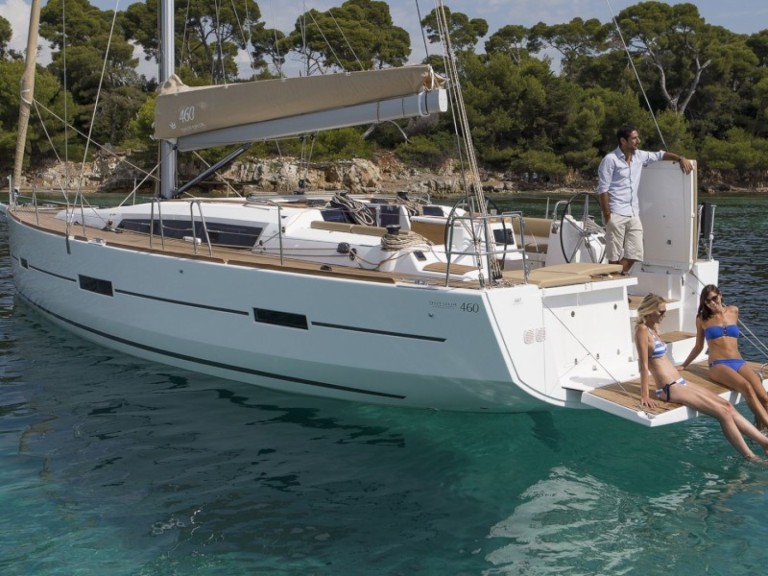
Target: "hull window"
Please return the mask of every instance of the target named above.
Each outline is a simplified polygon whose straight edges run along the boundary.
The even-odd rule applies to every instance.
[[[305,331],[308,327],[306,316],[302,315],[278,311],[264,309],[254,308],[254,313],[255,321],[261,323],[277,325],[293,328],[304,329]]]
[[[81,289],[108,296],[113,296],[113,289],[111,281],[104,280],[82,275],[79,275],[79,285]]]

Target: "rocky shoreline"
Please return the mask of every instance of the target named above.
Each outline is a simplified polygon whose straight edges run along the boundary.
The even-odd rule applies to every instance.
[[[309,192],[327,192],[343,189],[355,193],[375,192],[380,191],[393,193],[402,191],[434,197],[454,196],[463,193],[463,180],[458,166],[452,160],[433,170],[405,165],[391,153],[381,153],[373,160],[357,158],[345,161],[304,163],[295,158],[253,159],[240,160],[199,186],[198,192],[225,194],[232,191],[245,195],[293,193],[303,189]],[[86,193],[130,192],[139,184],[141,193],[153,194],[154,181],[146,177],[145,171],[133,164],[125,157],[102,154],[83,166],[78,163],[62,163],[25,174],[21,190],[40,190],[76,189]],[[501,173],[483,172],[481,178],[485,192],[496,195],[541,193],[566,196],[594,189],[595,181],[575,174],[555,183],[532,176],[527,178]],[[699,184],[701,193],[743,193],[768,192],[768,190],[738,187],[715,181],[706,184],[700,176]],[[182,181],[191,179],[195,174],[195,166],[179,164]]]
[[[229,190],[236,190],[243,195],[293,193],[303,188],[309,192],[322,192],[342,189],[357,193],[381,191],[394,193],[401,191],[438,197],[458,195],[463,192],[463,179],[455,162],[448,162],[434,170],[404,165],[391,153],[379,154],[374,160],[357,158],[332,162],[316,162],[305,164],[294,158],[252,159],[235,162],[216,176],[201,184],[198,191],[224,195]],[[154,181],[146,178],[145,171],[131,163],[126,157],[101,155],[85,165],[71,162],[48,166],[25,174],[21,189],[26,191],[37,190],[77,189],[87,193],[128,192],[138,185],[143,193],[149,194],[154,187]],[[570,194],[589,188],[590,184],[573,179],[565,186],[539,182],[535,178],[525,181],[497,173],[483,173],[480,177],[487,192],[497,194],[543,191],[554,193]],[[195,167],[179,164],[182,180],[193,178]]]

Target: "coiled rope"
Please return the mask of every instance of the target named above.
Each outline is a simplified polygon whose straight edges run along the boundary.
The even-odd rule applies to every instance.
[[[428,247],[432,246],[432,242],[420,234],[410,231],[400,231],[396,233],[387,232],[381,239],[381,246],[383,251],[397,251],[409,248],[422,247]]]
[[[332,200],[336,204],[341,205],[357,224],[372,226],[375,225],[375,218],[368,206],[364,203],[348,197],[348,196],[336,193]]]

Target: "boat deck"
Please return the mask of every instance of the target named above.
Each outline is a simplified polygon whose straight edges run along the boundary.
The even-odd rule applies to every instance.
[[[98,230],[77,224],[68,226],[64,221],[54,217],[62,208],[50,209],[37,209],[30,207],[15,207],[9,214],[25,224],[62,236],[71,235],[77,240],[88,241],[102,241],[111,246],[146,252],[172,255],[185,258],[265,269],[276,269],[307,274],[327,275],[337,278],[348,278],[363,279],[374,282],[393,283],[407,280],[406,276],[346,267],[335,267],[320,263],[286,258],[281,261],[279,256],[252,253],[249,249],[215,246],[209,251],[207,244],[197,244],[177,239],[167,238],[163,239],[158,235],[152,236],[138,232],[106,229]]]
[[[633,410],[638,410],[640,406],[640,378],[604,386],[593,390],[591,394]],[[686,370],[682,371],[681,376],[688,382],[705,388],[719,395],[731,391],[708,378],[708,366],[706,360],[696,363],[690,364]],[[643,408],[644,411],[654,415],[658,415],[679,408],[679,404],[657,400],[657,406],[653,408]],[[756,362],[748,362],[747,364],[759,373],[762,365]],[[760,376],[764,379],[768,374]]]
[[[267,269],[289,271],[295,273],[326,276],[330,278],[362,280],[381,283],[416,283],[449,286],[468,289],[481,289],[480,283],[475,280],[462,280],[457,277],[472,269],[467,266],[452,264],[450,268],[451,275],[457,275],[445,281],[445,264],[425,266],[427,272],[439,272],[441,276],[419,276],[377,271],[303,260],[276,255],[255,253],[246,248],[235,248],[214,246],[209,250],[208,244],[202,244],[130,231],[84,227],[80,224],[69,225],[64,221],[55,217],[62,208],[36,208],[32,206],[18,206],[8,211],[8,215],[28,225],[64,237],[68,235],[82,241],[102,242],[115,247],[233,265]],[[612,265],[602,264],[596,265],[573,264],[558,270],[536,270],[529,275],[527,282],[543,288],[583,283],[611,279]],[[503,271],[504,285],[524,284],[526,279],[521,271]]]

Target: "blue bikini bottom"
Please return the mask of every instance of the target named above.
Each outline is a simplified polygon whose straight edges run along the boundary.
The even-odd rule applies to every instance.
[[[742,359],[719,359],[713,361],[708,364],[710,368],[716,365],[723,365],[727,366],[736,372],[747,362]]]

